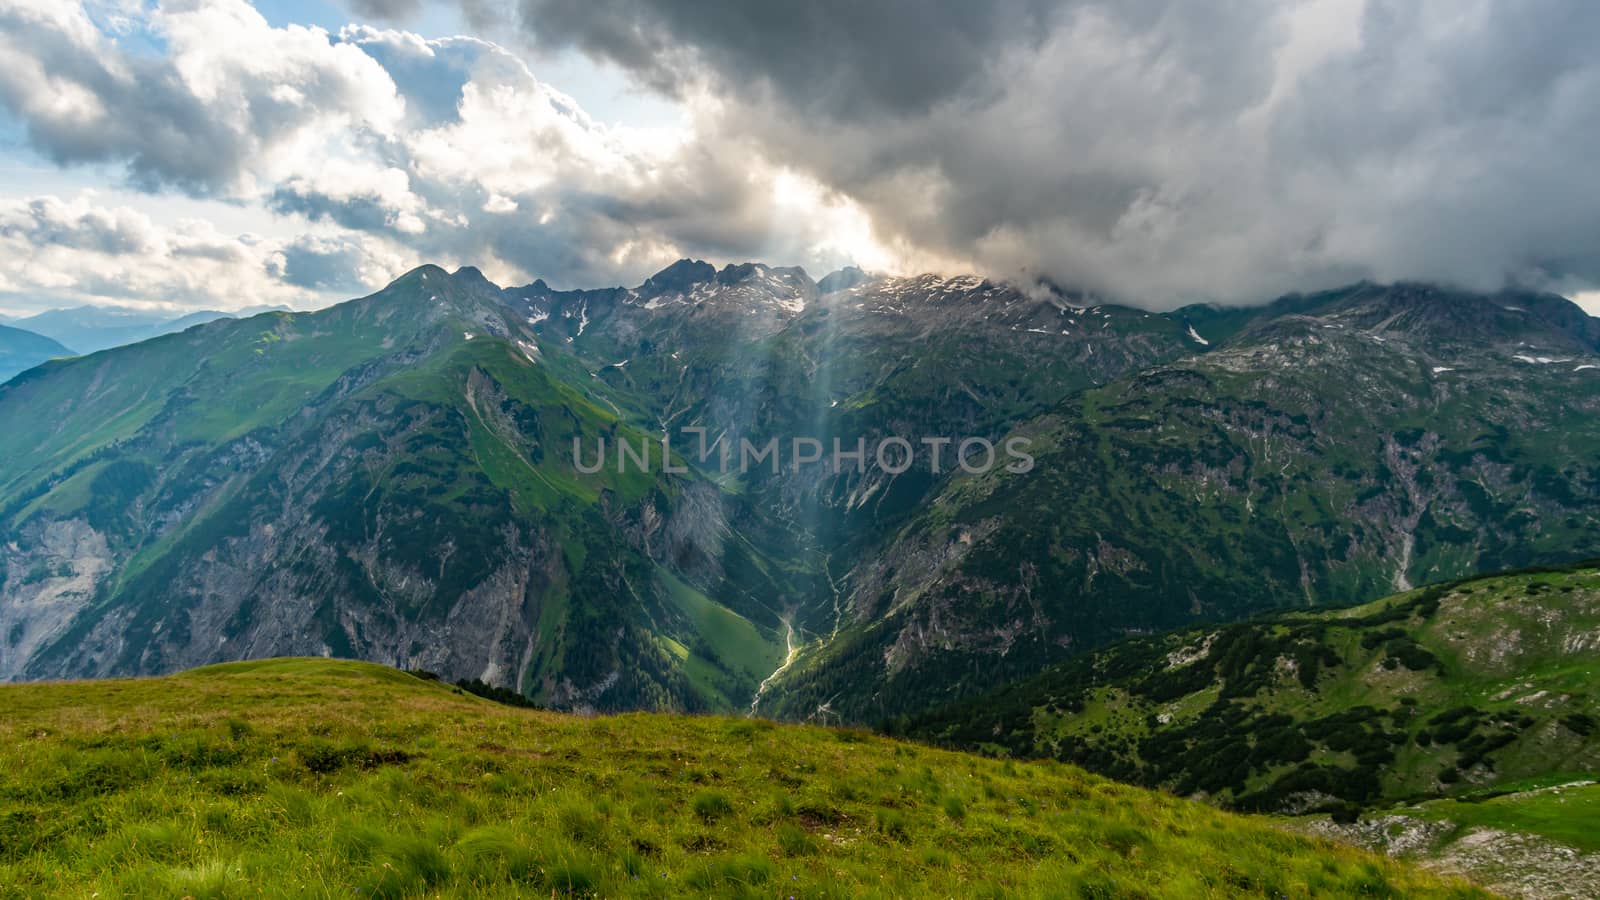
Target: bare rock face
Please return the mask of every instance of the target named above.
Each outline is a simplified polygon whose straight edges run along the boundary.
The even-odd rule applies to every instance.
[[[4,635],[0,660],[0,680],[21,678],[34,654],[67,633],[76,619],[91,603],[104,579],[110,574],[115,563],[105,537],[82,519],[39,521],[0,547],[0,635]]]
[[[1308,821],[1306,829],[1318,835],[1412,861],[1439,872],[1464,877],[1502,896],[1538,900],[1549,898],[1588,898],[1600,894],[1600,854],[1587,853],[1537,835],[1484,827],[1463,828],[1446,819],[1432,819],[1400,813],[1368,817],[1347,825],[1323,820]]]

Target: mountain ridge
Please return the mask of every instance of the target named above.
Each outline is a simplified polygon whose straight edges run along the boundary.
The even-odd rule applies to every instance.
[[[9,530],[46,554],[40,562],[6,559],[11,591],[43,585],[35,600],[0,605],[12,648],[11,678],[26,664],[52,671],[161,671],[221,653],[259,655],[271,648],[391,658],[464,677],[481,677],[556,701],[583,704],[586,690],[615,690],[612,704],[697,708],[718,679],[758,679],[760,674],[727,675],[702,659],[709,651],[681,650],[705,668],[694,691],[663,644],[641,631],[618,643],[605,635],[604,612],[618,607],[648,619],[628,598],[637,589],[658,607],[653,616],[681,619],[669,592],[645,550],[654,534],[661,552],[694,564],[694,534],[675,532],[656,507],[684,492],[661,475],[575,477],[566,429],[626,435],[612,415],[544,372],[536,345],[503,312],[485,281],[423,266],[375,296],[320,312],[223,322],[35,373],[0,392],[0,407],[49,389],[71,408],[155,396],[113,431],[98,458],[73,441],[32,454],[36,471],[66,465],[33,490],[15,469],[3,481],[26,491],[6,508]],[[211,347],[192,369],[161,369],[162,382],[97,388],[106,365],[199,342]],[[136,518],[116,506],[101,513],[72,505],[120,489],[152,507]],[[92,548],[71,563],[46,561],[59,542]],[[623,586],[630,576],[636,586],[614,599],[599,591]],[[563,640],[551,628],[568,635],[574,660],[563,664]],[[568,584],[577,566],[589,566],[596,574]],[[608,667],[612,646],[632,657]],[[189,635],[200,633],[219,643],[196,646]],[[498,624],[482,607],[502,607]],[[477,661],[452,661],[457,648]],[[279,565],[298,554],[301,568]]]
[[[1600,476],[1569,463],[1592,441],[1590,375],[1576,360],[1591,332],[1551,299],[1469,296],[1473,315],[1455,316],[1450,292],[1365,285],[1249,310],[1194,307],[1162,314],[961,276],[873,277],[846,272],[824,291],[801,270],[683,262],[633,288],[557,292],[543,282],[501,289],[473,268],[417,267],[378,293],[321,311],[232,320],[37,369],[0,390],[0,413],[22,425],[0,439],[1,622],[11,677],[165,670],[240,654],[331,652],[436,668],[452,679],[482,678],[555,705],[743,709],[762,682],[761,714],[871,721],[973,693],[1138,629],[1178,625],[1198,615],[1244,615],[1274,604],[1368,600],[1402,577],[1461,574],[1502,561],[1592,553],[1584,517]],[[755,444],[796,435],[875,442],[891,435],[1034,439],[1039,463],[1029,474],[934,472],[921,448],[910,471],[789,469],[725,473],[691,458],[682,428]],[[649,444],[668,436],[687,474],[581,475],[573,465],[574,445]],[[1252,523],[1308,482],[1334,492],[1290,517],[1291,542]],[[1469,429],[1433,435],[1416,423],[1453,403]],[[1484,342],[1482,329],[1504,315],[1522,323],[1501,342]],[[1496,532],[1483,523],[1522,503],[1530,513]],[[1551,424],[1543,449],[1524,442],[1532,423]],[[451,525],[432,532],[413,522],[419,510]],[[468,583],[447,572],[461,564],[487,579]],[[1078,561],[1053,573],[1038,566],[1056,555]],[[623,622],[621,638],[604,637],[605,618]],[[284,558],[310,567],[273,573]],[[1414,562],[1397,563],[1409,535]],[[294,643],[298,627],[322,644]]]
[[[1203,625],[1112,644],[973,702],[900,724],[903,731],[948,743],[1022,757],[1048,756],[1073,761],[1121,780],[1162,787],[1250,810],[1304,812],[1308,805],[1402,806],[1424,799],[1478,793],[1531,779],[1567,776],[1600,765],[1600,699],[1583,690],[1600,661],[1600,564],[1600,560],[1451,580],[1346,609],[1277,611],[1238,622]],[[1328,778],[1305,762],[1348,767]],[[1336,745],[1352,757],[1323,751]]]
[[[1195,354],[1141,369],[1117,381],[1070,396],[1021,430],[1047,447],[1025,474],[958,475],[945,485],[931,515],[893,538],[849,576],[857,628],[845,640],[803,658],[784,675],[782,715],[842,715],[847,720],[895,715],[966,690],[961,681],[1018,677],[1074,645],[1099,643],[1136,629],[1165,629],[1219,601],[1257,609],[1290,603],[1369,599],[1410,581],[1596,555],[1593,500],[1600,488],[1593,414],[1600,409],[1600,361],[1572,320],[1534,323],[1532,330],[1488,343],[1477,326],[1410,334],[1390,315],[1370,317],[1360,329],[1346,318],[1386,292],[1360,285],[1341,296],[1315,298],[1309,315],[1304,298],[1292,298]],[[1395,288],[1451,325],[1452,298]]]

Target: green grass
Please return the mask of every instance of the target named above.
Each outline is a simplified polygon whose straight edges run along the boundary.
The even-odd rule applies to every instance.
[[[369,387],[368,391],[388,391],[430,404],[458,407],[472,425],[468,440],[475,460],[497,487],[510,491],[522,511],[549,511],[567,497],[593,505],[607,489],[626,502],[633,503],[661,485],[664,467],[659,442],[650,435],[621,423],[612,414],[551,375],[542,364],[532,364],[503,340],[480,338],[435,355],[424,364],[407,368]],[[526,435],[502,422],[498,429],[470,399],[473,373],[486,375],[488,387],[535,413],[541,425]],[[571,457],[574,435],[580,436],[586,460],[604,438],[607,463],[595,474],[577,473]],[[630,460],[625,471],[617,464],[619,441],[639,452],[646,464],[643,470]],[[522,441],[543,446],[548,461],[538,465],[514,445]]]
[[[694,624],[697,630],[724,664],[738,672],[759,680],[772,672],[783,660],[785,651],[781,643],[763,632],[746,618],[715,602],[662,567],[658,572],[670,599]]]
[[[730,709],[743,707],[761,681],[774,671],[783,661],[784,647],[746,618],[714,601],[664,568],[657,568],[658,576],[665,596],[690,623],[699,639],[690,646],[674,639],[664,638],[665,646],[681,664],[684,673],[699,693],[713,700],[714,708]]]
[[[740,719],[651,715],[583,718],[502,707],[386,668],[360,663],[296,659],[229,664],[159,679],[5,686],[0,697],[0,894],[70,896],[634,896],[1381,897],[1480,896],[1474,890],[1353,850],[1286,833],[1271,823],[1108,782],[1059,763],[1012,764],[841,731]]]
[[[1423,804],[1420,810],[1406,813],[1430,819],[1445,819],[1463,828],[1488,827],[1507,831],[1537,834],[1586,852],[1600,851],[1600,784],[1580,784],[1588,778],[1542,779],[1554,783],[1545,785],[1530,785],[1523,789],[1488,797],[1480,800],[1439,800]]]

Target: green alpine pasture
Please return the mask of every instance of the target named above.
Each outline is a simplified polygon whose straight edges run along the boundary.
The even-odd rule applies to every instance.
[[[901,743],[856,731],[777,725],[761,720],[640,714],[587,718],[503,706],[376,664],[314,659],[282,659],[221,665],[163,678],[0,686],[0,894],[16,896],[327,897],[541,896],[962,897],[1472,897],[1475,889],[1357,851],[1291,834],[1265,819],[1242,817],[1162,794],[1115,784],[1059,762],[1013,763]]]
[[[1495,790],[1464,795],[1460,798],[1429,801],[1406,812],[1419,818],[1448,820],[1463,830],[1480,827],[1537,835],[1588,853],[1600,851],[1600,784],[1587,778],[1557,776],[1531,780],[1515,785],[1503,785]]]

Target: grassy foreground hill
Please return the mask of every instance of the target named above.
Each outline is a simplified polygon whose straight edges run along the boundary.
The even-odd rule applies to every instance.
[[[1272,823],[1109,782],[1056,762],[1017,764],[900,743],[856,732],[721,718],[639,714],[591,719],[506,707],[384,667],[352,662],[294,659],[220,665],[159,679],[0,686],[0,894],[93,896],[492,896],[594,894],[609,896],[1016,896],[1020,897],[1479,896],[1474,890],[1347,848],[1287,833]]]

